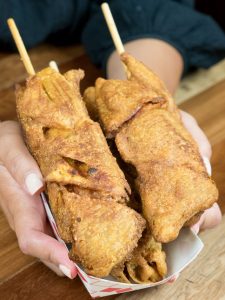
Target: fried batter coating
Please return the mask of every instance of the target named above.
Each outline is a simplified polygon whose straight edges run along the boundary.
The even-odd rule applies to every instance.
[[[206,171],[198,150],[197,146],[190,135],[184,128],[180,122],[175,119],[171,113],[165,110],[153,110],[146,105],[129,123],[124,125],[120,132],[116,135],[116,144],[121,155],[125,160],[136,167],[137,172],[136,185],[142,200],[142,208],[143,214],[147,221],[156,240],[164,243],[173,240],[177,237],[182,226],[191,218],[199,212],[208,208],[217,200],[218,193],[215,185],[208,175]]]
[[[84,100],[89,112],[94,119],[99,121],[103,127],[107,137],[113,137],[124,123],[132,118],[141,108],[144,104],[151,103],[153,108],[165,108],[174,113],[175,116],[179,118],[176,107],[171,96],[170,95],[163,84],[154,73],[149,71],[146,67],[129,55],[123,54],[121,57],[122,61],[126,64],[128,80],[106,80],[102,78],[96,79],[95,87],[89,87],[84,93]]]
[[[198,146],[182,123],[176,106],[161,80],[150,70],[131,56],[125,53],[120,58],[126,66],[128,80],[109,80],[97,79],[95,86],[95,102],[98,108],[98,117],[108,137],[115,137],[115,142],[121,158],[136,170],[134,180],[136,189],[142,200],[142,213],[148,222],[153,236],[157,241],[166,243],[175,239],[183,226],[195,220],[199,213],[210,207],[218,199],[218,192],[215,184],[208,175],[203,162],[200,156]]]
[[[167,274],[166,256],[164,251],[162,251],[162,244],[155,241],[153,237],[149,234],[144,237],[137,249],[134,250],[132,258],[127,264],[127,270],[132,280],[137,283],[153,283],[161,280]]]
[[[17,108],[19,120],[22,125],[27,145],[39,165],[47,184],[47,189],[51,207],[62,237],[67,242],[73,244],[70,253],[70,257],[83,265],[88,273],[99,277],[108,275],[113,267],[125,259],[137,245],[145,225],[145,220],[137,213],[126,205],[129,199],[130,188],[109,149],[99,125],[90,119],[79,92],[79,82],[83,75],[83,70],[70,71],[63,76],[48,67],[27,80],[26,88],[17,89]]]
[[[95,121],[98,121],[98,109],[96,105],[96,99],[95,88],[93,87],[89,87],[84,91],[83,98],[84,101],[89,114],[90,118]]]
[[[57,216],[57,224],[61,237],[67,242],[72,242],[72,250],[70,253],[70,258],[77,262],[81,263],[87,273],[96,276],[102,277],[107,276],[113,267],[119,262],[130,255],[130,254],[140,238],[145,225],[143,218],[133,210],[121,204],[108,200],[103,201],[105,195],[85,189],[79,189],[76,185],[64,186],[53,183],[48,183],[48,193],[51,200],[51,206]]]
[[[155,241],[148,229],[144,234],[144,235],[139,242],[138,247],[134,250],[130,259],[126,262],[117,266],[112,270],[111,274],[115,277],[120,281],[127,283],[131,283],[131,280],[137,283],[143,284],[152,283],[159,281],[163,279],[167,272],[166,257],[165,253],[162,249],[161,243]]]
[[[165,102],[161,96],[151,89],[147,89],[141,82],[137,82],[132,80],[128,81],[116,80],[106,80],[99,77],[96,81],[96,104],[98,108],[99,119],[104,129],[107,136],[108,137],[114,136],[122,124],[130,119],[141,108],[143,104],[151,102],[152,104],[164,106]],[[91,104],[89,100],[89,110],[91,106]],[[91,103],[94,103],[93,99]]]

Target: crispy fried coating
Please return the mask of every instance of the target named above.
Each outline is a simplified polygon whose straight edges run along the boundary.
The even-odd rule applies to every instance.
[[[144,103],[151,103],[154,105],[158,105],[162,106],[166,103],[163,98],[150,88],[151,89],[147,89],[141,82],[137,82],[131,79],[126,81],[120,80],[110,80],[110,81],[100,78],[96,79],[96,104],[98,108],[99,119],[104,129],[107,136],[108,137],[114,136],[122,124],[130,119],[141,108]],[[90,109],[91,105],[90,100],[89,102],[86,100],[89,104],[88,108]],[[93,99],[92,103],[94,103]]]
[[[153,283],[159,281],[165,276],[167,272],[166,257],[165,253],[162,249],[162,243],[156,242],[150,233],[149,228],[144,234],[144,235],[139,242],[138,247],[133,251],[130,259],[126,262],[117,266],[112,270],[111,274],[119,280],[126,283],[130,283],[132,279],[133,282],[142,284]]]
[[[142,200],[142,211],[151,229],[153,235],[157,241],[166,242],[173,240],[177,237],[182,226],[191,218],[199,212],[208,208],[217,200],[218,194],[216,187],[212,180],[208,176],[196,145],[192,138],[179,121],[175,119],[171,113],[165,110],[153,110],[146,105],[129,123],[124,125],[120,132],[116,135],[116,144],[121,155],[125,160],[136,167],[137,172],[136,185]]]
[[[108,275],[113,267],[125,259],[137,245],[145,225],[145,220],[137,213],[126,205],[129,199],[130,188],[109,149],[99,125],[90,119],[79,92],[79,82],[83,75],[83,70],[70,71],[63,76],[48,67],[27,80],[26,88],[17,89],[17,110],[19,119],[24,131],[25,139],[30,150],[39,165],[47,184],[47,189],[51,207],[62,237],[65,241],[73,245],[69,256],[76,261],[81,263],[88,273],[99,277]]]
[[[138,247],[134,250],[133,255],[131,259],[127,264],[127,270],[132,280],[137,283],[153,283],[161,280],[167,274],[166,256],[164,251],[162,251],[162,244],[155,241],[153,237],[149,234],[149,235],[145,236]]]
[[[98,108],[98,116],[108,137],[115,137],[115,142],[121,158],[136,170],[134,180],[136,189],[141,198],[143,215],[148,222],[153,236],[157,241],[166,242],[174,240],[183,226],[195,220],[199,213],[210,207],[218,199],[218,192],[215,184],[208,175],[202,160],[196,143],[182,124],[177,108],[161,80],[150,70],[131,56],[125,53],[120,57],[127,69],[127,80],[109,80],[97,79],[95,87],[96,104]]]
[[[176,107],[171,96],[166,89],[164,85],[153,72],[151,72],[143,65],[132,57],[124,53],[121,57],[127,68],[127,72],[128,80],[106,80],[102,78],[97,78],[95,85],[95,90],[93,87],[89,87],[84,94],[84,100],[88,110],[91,115],[96,120],[98,119],[104,129],[106,136],[111,137],[115,136],[119,129],[125,122],[130,120],[141,108],[144,104],[151,103],[154,109],[158,107],[167,109],[175,114],[179,118]]]
[[[82,264],[88,274],[101,277],[107,276],[112,268],[119,262],[130,255],[133,249],[137,244],[137,240],[139,240],[145,225],[143,218],[133,210],[121,204],[108,200],[103,201],[104,195],[100,193],[91,191],[87,189],[79,189],[76,185],[64,186],[53,183],[48,183],[48,192],[50,199],[53,199],[51,206],[57,216],[57,223],[60,234],[65,241],[72,242],[72,250],[70,253],[70,258]]]
[[[83,98],[83,99],[85,103],[87,110],[91,119],[95,121],[98,121],[98,109],[96,105],[96,99],[95,88],[93,87],[89,87],[84,91]]]
[[[172,97],[164,84],[156,74],[151,70],[144,65],[144,64],[137,60],[132,56],[127,53],[125,53],[121,55],[121,60],[124,64],[126,68],[126,72],[127,78],[130,81],[138,82],[142,84],[145,88],[152,91],[159,97],[163,99],[164,100],[161,100],[166,102],[165,108],[175,114],[173,115],[179,118],[179,114],[177,112],[177,108]]]

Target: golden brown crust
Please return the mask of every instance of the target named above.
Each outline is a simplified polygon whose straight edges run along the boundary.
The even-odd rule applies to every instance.
[[[129,274],[127,272],[126,266],[124,262],[121,263],[117,265],[112,269],[110,274],[114,277],[119,281],[121,282],[130,284],[131,282],[129,276]]]
[[[164,251],[162,251],[162,247],[161,243],[155,241],[153,237],[149,234],[145,235],[139,244],[139,245],[134,251],[131,260],[127,262],[127,270],[131,278],[134,282],[143,284],[144,283],[153,283],[162,280],[167,273],[166,256]]]
[[[90,118],[95,121],[98,121],[98,109],[96,103],[96,99],[95,88],[93,87],[89,87],[84,91],[83,98],[84,101],[89,114]]]
[[[95,276],[102,277],[107,276],[113,267],[119,262],[127,258],[137,245],[137,242],[140,238],[145,225],[143,218],[133,210],[121,204],[116,203],[108,199],[101,194],[92,192],[86,189],[83,190],[74,185],[68,186],[64,186],[53,183],[48,183],[48,190],[51,206],[55,213],[60,234],[66,242],[72,242],[72,249],[70,253],[70,258],[81,263],[87,273]]]
[[[96,104],[98,108],[98,113],[99,119],[103,126],[107,136],[111,137],[115,135],[115,134],[122,125],[136,114],[145,103],[151,103],[153,107],[154,105],[161,106],[165,105],[165,100],[163,98],[150,88],[151,89],[146,88],[141,82],[137,82],[132,80],[106,80],[102,78],[98,78],[96,81]],[[89,102],[87,99],[86,101],[89,105],[89,110],[93,111],[90,104],[92,99],[89,90]],[[88,96],[87,91],[85,96]],[[94,103],[93,99],[91,103]]]
[[[151,90],[159,97],[163,98],[166,102],[166,106],[169,111],[173,113],[175,118],[176,116],[179,120],[179,115],[177,111],[177,108],[172,97],[168,91],[165,85],[161,80],[152,70],[148,68],[141,62],[137,60],[131,55],[127,53],[123,53],[121,56],[121,61],[125,64],[127,72],[127,76],[128,80],[141,83],[146,89]]]
[[[165,275],[166,275],[167,271],[166,257],[165,253],[162,249],[161,243],[156,242],[152,236],[149,230],[147,230],[139,242],[137,248],[133,251],[130,259],[126,262],[120,264],[113,268],[111,274],[120,281],[127,283],[133,282],[143,284],[153,283],[162,280]]]
[[[200,219],[201,215],[205,212],[203,211],[201,212],[200,212],[195,215],[187,221],[185,222],[184,226],[186,227],[190,227],[197,223]]]
[[[103,127],[107,137],[114,137],[124,123],[131,119],[146,103],[151,103],[153,109],[158,108],[166,108],[173,113],[176,118],[180,118],[172,98],[159,78],[150,70],[140,62],[136,60],[131,56],[126,53],[121,55],[121,59],[124,63],[126,67],[128,80],[106,80],[102,78],[96,79],[95,88],[91,87],[86,90],[84,94],[84,100],[88,110],[93,118],[99,120]]]
[[[109,274],[112,268],[127,257],[137,244],[145,225],[144,219],[137,213],[125,205],[129,198],[130,189],[122,172],[117,165],[115,158],[111,155],[103,134],[98,124],[90,120],[79,92],[79,81],[84,76],[81,70],[68,72],[63,76],[48,67],[29,79],[26,88],[17,91],[17,106],[18,116],[22,125],[27,143],[31,152],[37,161],[46,181],[50,204],[62,237],[66,241],[72,243],[72,249],[70,253],[70,257],[82,263],[88,273],[97,276],[105,276]]]
[[[125,161],[135,166],[138,176],[136,180],[136,184],[141,196],[143,214],[148,222],[154,237],[157,241],[168,242],[175,239],[184,223],[201,211],[207,209],[217,200],[218,192],[214,182],[209,178],[199,153],[198,148],[190,135],[178,120],[169,112],[163,109],[157,110],[152,110],[151,107],[145,106],[132,120],[123,127],[116,137],[116,144],[121,155]]]
[[[199,153],[198,146],[182,124],[178,111],[172,98],[159,78],[148,68],[126,53],[120,57],[126,67],[128,80],[121,81],[98,79],[95,86],[96,103],[98,107],[98,116],[108,137],[115,136],[116,145],[122,159],[136,170],[134,179],[137,190],[141,197],[143,214],[148,222],[153,235],[157,241],[168,242],[176,238],[182,226],[194,221],[193,217],[211,206],[218,199],[218,192],[215,184],[208,175]],[[160,99],[159,103],[155,103],[150,99]],[[145,96],[149,94],[149,99]]]

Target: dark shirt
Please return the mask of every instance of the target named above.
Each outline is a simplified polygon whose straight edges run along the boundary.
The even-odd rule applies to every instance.
[[[195,3],[195,8],[199,11],[208,15],[212,16],[219,25],[225,32],[225,1],[223,0],[196,0]]]
[[[109,3],[122,39],[124,43],[132,40],[149,37],[163,40],[171,44],[180,52],[183,57],[186,71],[194,67],[208,67],[225,57],[225,34],[220,26],[223,26],[225,11],[223,3],[220,11],[218,4],[223,1],[189,0],[110,0]],[[10,1],[0,0],[0,47],[8,49],[15,49],[11,36],[6,24],[7,18],[12,17],[15,19],[25,43],[28,48],[32,47],[43,41],[48,41],[59,44],[82,42],[93,62],[104,69],[107,60],[114,47],[99,5],[103,1],[95,0],[12,0]],[[204,3],[208,3],[207,7]]]

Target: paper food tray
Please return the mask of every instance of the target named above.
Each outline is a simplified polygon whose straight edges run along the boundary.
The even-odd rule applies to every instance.
[[[166,253],[166,259],[168,268],[168,272],[166,277],[162,280],[156,283],[150,284],[128,284],[119,282],[115,279],[113,277],[109,276],[103,279],[94,277],[86,274],[83,270],[79,265],[75,264],[80,278],[91,296],[91,297],[95,298],[107,296],[114,294],[116,294],[133,291],[156,286],[167,282],[178,273],[179,273],[194,260],[203,248],[203,244],[196,234],[194,234],[189,228],[185,228],[180,231],[178,238],[174,241],[164,245],[164,250]],[[48,202],[47,198],[42,192],[41,196],[48,218],[55,235],[59,242],[63,243],[68,250],[69,250],[64,242],[60,237],[57,228],[56,223],[51,212]]]

